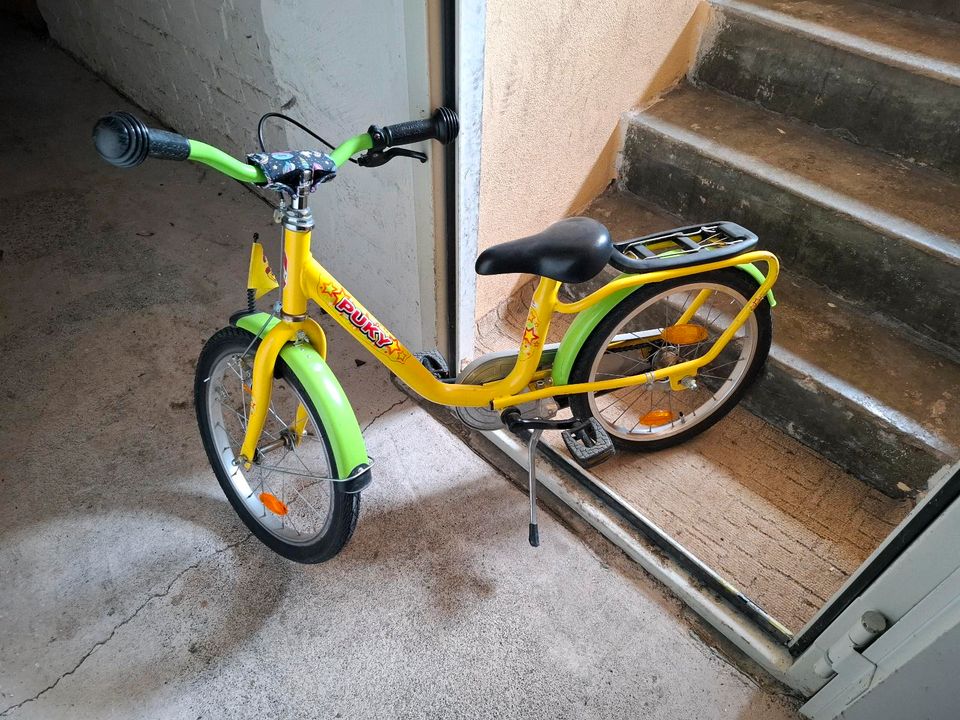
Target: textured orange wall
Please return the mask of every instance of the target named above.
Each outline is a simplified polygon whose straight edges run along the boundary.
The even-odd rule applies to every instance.
[[[652,99],[683,76],[694,57],[707,10],[701,0],[487,0],[487,13],[479,229],[479,249],[539,231],[556,220],[581,210],[614,179],[620,141],[620,114]],[[478,277],[477,317],[481,317],[500,303],[522,279],[518,276]]]

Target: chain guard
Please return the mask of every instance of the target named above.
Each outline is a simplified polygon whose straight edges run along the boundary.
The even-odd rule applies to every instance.
[[[500,380],[507,376],[516,364],[517,351],[501,351],[482,356],[468,364],[457,376],[456,384],[483,384]],[[500,419],[500,412],[486,407],[458,407],[454,409],[459,419],[466,425],[474,429],[488,431],[502,429],[504,426]],[[538,369],[542,370],[552,366],[559,344],[553,343],[545,346]],[[531,402],[517,406],[523,418],[528,419],[541,416],[541,402]]]

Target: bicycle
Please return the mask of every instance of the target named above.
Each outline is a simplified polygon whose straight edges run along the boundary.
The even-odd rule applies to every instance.
[[[434,403],[455,408],[463,423],[483,431],[504,428],[527,436],[529,449],[530,545],[539,545],[534,464],[537,444],[543,430],[560,430],[573,459],[586,468],[609,458],[617,449],[654,450],[680,443],[707,429],[730,411],[760,371],[770,348],[772,292],[780,267],[774,254],[756,249],[757,235],[731,222],[705,223],[614,243],[603,224],[588,218],[563,219],[538,234],[488,248],[475,261],[478,274],[522,273],[539,276],[517,352],[482,356],[454,375],[438,352],[412,353],[315,259],[311,251],[312,216],[308,196],[349,162],[373,168],[402,156],[426,162],[426,155],[399,146],[432,140],[448,145],[458,134],[458,119],[450,109],[440,108],[428,119],[369,129],[335,147],[295,121],[272,112],[262,118],[258,130],[262,150],[241,161],[211,146],[168,131],[152,129],[128,113],[108,113],[94,126],[94,142],[100,157],[118,167],[135,167],[149,157],[200,162],[238,180],[279,193],[283,272],[277,281],[256,238],[252,246],[245,308],[207,341],[198,360],[194,390],[198,425],[207,457],[231,505],[251,531],[270,548],[290,560],[307,563],[326,561],[342,550],[357,527],[361,491],[371,483],[371,465],[356,417],[338,381],[326,363],[327,341],[321,326],[306,313],[311,299],[415,393]],[[263,146],[262,123],[271,116],[296,123],[331,150],[267,152]],[[557,297],[562,284],[590,281],[609,265],[622,274],[580,299],[566,303]],[[577,315],[559,343],[544,344],[554,313]],[[277,288],[280,298],[271,312],[257,311],[256,300]],[[556,417],[566,407],[571,417]]]

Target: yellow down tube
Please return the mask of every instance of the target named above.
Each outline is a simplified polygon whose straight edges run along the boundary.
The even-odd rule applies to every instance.
[[[385,366],[425,399],[441,405],[487,407],[495,397],[517,393],[528,385],[537,371],[560,283],[554,280],[542,278],[537,286],[528,314],[515,366],[505,378],[485,385],[467,385],[442,382],[423,366],[410,350],[381,323],[342,285],[314,259],[310,257],[306,264],[303,283],[311,296],[331,317]]]

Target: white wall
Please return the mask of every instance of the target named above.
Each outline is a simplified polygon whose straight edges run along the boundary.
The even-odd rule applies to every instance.
[[[335,143],[376,123],[383,124],[427,116],[430,108],[425,3],[405,0],[347,3],[325,0],[302,2],[274,0],[38,0],[52,37],[127,95],[176,130],[240,156],[256,149],[256,121],[263,112],[289,107],[287,112]],[[435,243],[431,167],[410,161],[396,161],[375,170],[347,166],[334,182],[319,188],[312,203],[316,220],[314,250],[319,259],[389,327],[413,348],[436,346]],[[317,143],[295,132],[274,132],[267,138],[311,148]]]

